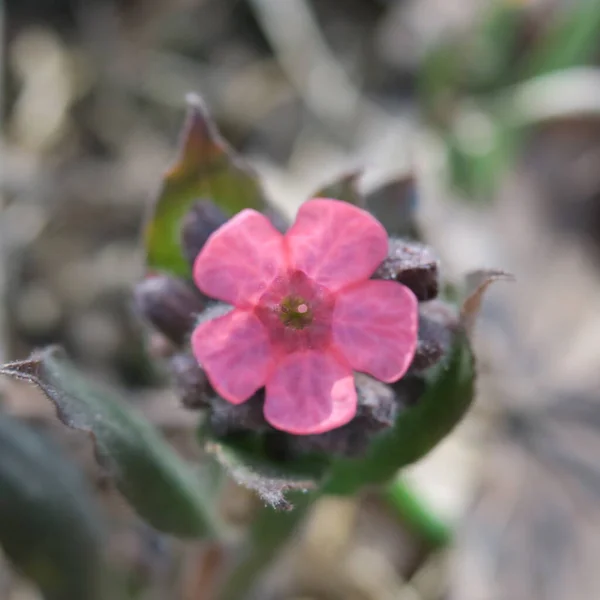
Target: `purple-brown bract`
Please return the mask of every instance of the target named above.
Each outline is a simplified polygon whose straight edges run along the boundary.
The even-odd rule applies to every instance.
[[[202,323],[195,328],[191,340],[193,352],[217,392],[230,403],[239,404],[247,400],[260,388],[266,387],[264,416],[273,427],[296,435],[321,433],[344,425],[355,416],[357,400],[353,371],[367,373],[385,382],[394,382],[404,375],[413,358],[417,342],[418,316],[417,299],[411,290],[397,282],[368,279],[387,256],[388,240],[384,227],[367,212],[345,202],[327,199],[313,199],[303,204],[292,227],[283,236],[264,215],[249,209],[240,212],[211,235],[194,264],[194,281],[204,294],[235,306],[228,314]]]

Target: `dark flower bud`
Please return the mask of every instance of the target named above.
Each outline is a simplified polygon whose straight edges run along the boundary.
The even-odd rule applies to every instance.
[[[420,305],[419,316],[419,324],[417,348],[410,368],[410,372],[419,372],[431,367],[442,359],[450,349],[455,331],[458,325],[458,318],[455,310],[447,304],[441,301],[434,301]]]
[[[264,393],[264,389],[258,392],[247,401],[239,405],[232,404],[218,396],[214,396],[211,400],[211,409],[209,419],[211,431],[215,436],[220,437],[234,433],[248,431],[259,433],[265,432],[272,429],[266,421],[263,415]]]
[[[210,400],[215,397],[215,393],[203,369],[201,368],[193,355],[189,353],[182,353],[173,356],[170,362],[170,370],[177,393],[186,408],[195,409],[206,408],[210,406]]]
[[[365,374],[359,373],[355,375],[355,381],[358,397],[358,404],[357,417],[364,420],[363,426],[372,431],[378,431],[392,426],[397,416],[399,407],[395,399],[393,391],[391,387]]]
[[[216,205],[209,200],[198,200],[191,208],[183,219],[181,230],[181,242],[183,254],[192,266],[196,258],[211,234],[224,224],[228,219],[227,215]]]
[[[401,379],[393,383],[389,384],[396,396],[396,400],[400,406],[400,411],[415,406],[419,401],[426,389],[426,382],[424,377],[414,374],[407,374]]]
[[[419,301],[423,302],[435,298],[438,294],[439,289],[438,272],[439,261],[430,247],[421,243],[395,238],[389,240],[389,251],[388,256],[373,275],[373,279],[393,280],[403,284],[413,291]]]
[[[183,344],[194,326],[196,317],[204,308],[204,303],[197,291],[183,280],[164,275],[157,275],[145,279],[136,285],[134,291],[134,302],[137,312],[162,334],[177,345]]]

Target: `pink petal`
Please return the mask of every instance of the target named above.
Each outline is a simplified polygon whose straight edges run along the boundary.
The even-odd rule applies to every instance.
[[[349,366],[340,361],[333,353],[320,351],[306,351],[291,354],[278,364],[266,386],[266,399],[264,407],[264,416],[273,427],[296,435],[315,434],[331,430],[347,423],[355,416],[357,407],[357,398],[353,375]]]
[[[194,266],[194,279],[200,290],[209,296],[243,308],[253,306],[260,296],[269,286],[277,275],[285,269],[286,264],[283,237],[273,226],[265,216],[251,209],[247,209],[240,212],[210,236],[204,247],[196,259]]]
[[[290,253],[290,261],[292,266],[302,271],[317,282],[333,291],[368,278],[387,256],[388,248],[387,234],[382,225],[368,213],[348,203],[330,199],[314,199],[304,203],[300,208],[295,222],[285,236]]]
[[[242,403],[264,385],[272,369],[273,363],[270,345],[265,329],[254,313],[235,309],[224,316],[202,323],[196,327],[191,337],[191,344],[194,355],[205,370],[212,385],[223,398],[235,404]]]
[[[417,342],[418,318],[418,302],[412,291],[399,283],[388,281],[368,281],[341,292],[337,297],[333,315],[332,331],[334,342],[355,370],[367,373],[384,382],[393,382],[402,377],[412,362]]]

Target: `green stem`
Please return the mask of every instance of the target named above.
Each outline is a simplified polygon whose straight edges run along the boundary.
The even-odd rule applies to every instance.
[[[249,536],[249,542],[244,555],[229,575],[219,595],[219,600],[241,600],[249,594],[256,582],[258,577],[271,562],[295,532],[299,524],[316,498],[317,494],[305,494],[292,498],[295,507],[290,511],[278,511],[270,507],[262,508],[253,524]]]
[[[445,522],[432,512],[426,502],[416,494],[407,481],[401,478],[397,478],[384,488],[384,495],[389,504],[409,527],[434,548],[439,548],[448,545],[452,538],[452,530]]]

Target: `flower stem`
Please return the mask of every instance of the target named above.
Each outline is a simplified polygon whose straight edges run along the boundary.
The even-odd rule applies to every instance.
[[[439,516],[433,513],[431,509],[423,499],[418,496],[405,479],[397,478],[384,488],[384,496],[390,505],[410,528],[434,548],[440,548],[448,545],[452,538],[452,529]]]
[[[219,600],[241,600],[249,595],[263,571],[288,542],[317,496],[316,494],[305,494],[295,497],[293,511],[278,511],[270,507],[263,507],[253,523],[244,555],[229,575],[219,595]]]

